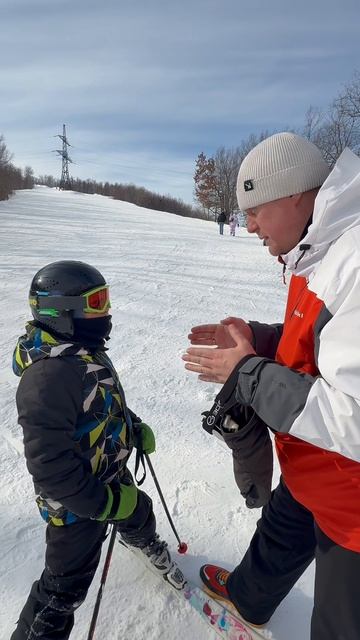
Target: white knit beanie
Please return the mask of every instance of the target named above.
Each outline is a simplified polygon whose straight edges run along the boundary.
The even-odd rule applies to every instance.
[[[307,139],[290,132],[284,132],[275,134],[264,140],[251,150],[242,163],[239,170],[237,182],[237,197],[240,210],[245,210],[274,200],[310,190],[323,184],[330,171],[318,147]]]

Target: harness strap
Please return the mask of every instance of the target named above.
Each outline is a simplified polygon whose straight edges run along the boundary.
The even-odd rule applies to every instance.
[[[134,473],[135,479],[138,486],[142,485],[146,477],[145,455],[143,450],[142,445],[141,429],[137,428],[136,422],[133,425],[133,431],[135,442],[136,452]],[[143,476],[139,479],[137,478],[137,474],[141,464],[143,469]]]

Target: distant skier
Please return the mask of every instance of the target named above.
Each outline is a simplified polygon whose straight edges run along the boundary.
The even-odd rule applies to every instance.
[[[147,494],[137,489],[126,465],[133,447],[141,447],[148,455],[156,449],[153,430],[127,408],[123,390],[113,365],[106,353],[105,341],[109,339],[111,327],[109,288],[100,272],[89,264],[73,261],[59,261],[43,267],[32,279],[29,300],[34,320],[26,325],[26,334],[19,338],[13,361],[14,372],[21,377],[16,397],[19,421],[23,429],[26,461],[34,482],[40,513],[47,523],[45,568],[39,580],[34,583],[11,640],[68,639],[74,623],[74,612],[84,600],[98,565],[108,523],[116,523],[121,538],[129,545],[141,549],[149,562],[176,588],[181,588],[184,580],[183,575],[172,560],[166,544],[156,533],[156,523],[151,500]]]
[[[217,220],[219,227],[219,231],[220,235],[223,235],[224,225],[226,221],[226,215],[223,211],[218,215]]]
[[[235,231],[238,224],[237,218],[235,214],[231,214],[230,218],[229,219],[230,236],[235,236]]]

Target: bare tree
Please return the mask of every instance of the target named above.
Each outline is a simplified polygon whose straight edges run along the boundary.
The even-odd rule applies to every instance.
[[[360,74],[356,73],[352,81],[344,89],[330,105],[326,111],[322,112],[316,107],[310,106],[305,117],[305,125],[301,133],[307,137],[319,147],[330,167],[333,167],[343,150],[348,147],[356,153],[360,154]]]
[[[34,178],[34,174],[33,170],[30,166],[26,166],[24,170],[23,177],[23,188],[26,189],[32,189],[34,186],[35,181]]]
[[[0,134],[0,200],[6,200],[16,189],[33,188],[34,184],[33,171],[30,166],[25,168],[24,172],[19,168],[16,167],[11,163],[12,155],[9,151],[5,142],[4,136]]]
[[[305,115],[305,124],[303,130],[301,131],[302,135],[309,139],[310,141],[314,141],[315,138],[319,129],[322,125],[323,119],[323,113],[317,107],[310,105]]]
[[[9,164],[11,160],[12,156],[7,148],[5,141],[4,136],[0,134],[0,168],[2,168]]]
[[[341,102],[341,110],[349,116],[355,119],[360,118],[360,72],[358,71],[354,73],[353,78],[349,84],[345,86],[345,89],[342,95],[339,96],[337,100]]]
[[[264,130],[257,135],[255,134],[251,134],[244,140],[240,144],[237,148],[239,154],[240,164],[243,160],[254,147],[265,139],[269,137],[273,132],[269,132],[268,130]]]
[[[236,192],[236,185],[238,172],[241,162],[253,147],[271,134],[267,131],[264,131],[257,135],[252,134],[237,147],[229,149],[221,147],[217,150],[214,158],[207,158],[204,153],[199,154],[196,163],[196,169],[194,177],[195,185],[195,196],[199,203],[209,212],[215,216],[220,211],[224,211],[228,218],[232,212],[238,211]]]
[[[12,165],[10,163],[11,155],[6,145],[5,140],[3,135],[0,135],[0,200],[4,200],[8,198],[11,193],[13,192],[14,186],[15,177]]]
[[[58,181],[51,175],[44,174],[46,175],[41,175],[36,178],[36,182],[39,184],[47,186],[52,188],[56,186]]]
[[[225,147],[220,147],[217,151],[215,157],[215,190],[217,197],[217,202],[216,202],[218,210],[226,212],[227,217],[237,208],[236,193],[236,182],[239,165],[239,153],[238,149],[225,149]]]

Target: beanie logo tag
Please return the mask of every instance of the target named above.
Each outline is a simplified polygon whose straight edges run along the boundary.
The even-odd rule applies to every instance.
[[[250,191],[254,189],[253,181],[250,179],[244,181],[244,188],[245,192],[246,192]]]

